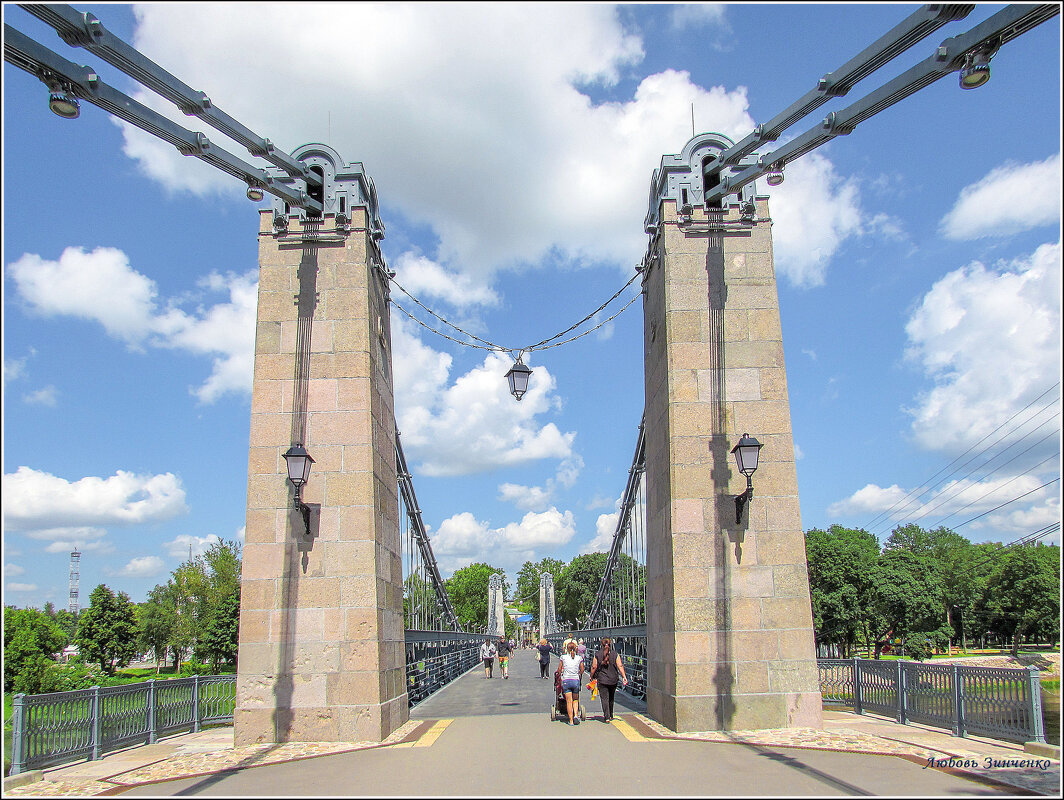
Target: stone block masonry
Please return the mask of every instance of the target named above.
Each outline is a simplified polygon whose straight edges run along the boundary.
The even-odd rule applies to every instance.
[[[244,551],[235,736],[237,746],[271,742],[342,741],[381,741],[407,721],[401,565],[387,284],[365,207],[352,207],[348,231],[337,230],[331,214],[319,221],[292,219],[284,233],[274,231],[272,211],[263,210],[260,222],[260,278],[249,456],[246,540]],[[297,441],[316,459],[302,498],[312,507],[313,536],[306,537],[302,517],[295,511],[283,453]]]
[[[674,731],[745,730],[822,726],[803,531],[801,525],[767,199],[756,198],[756,224],[740,226],[738,204],[708,213],[696,206],[689,222],[679,219],[675,200],[662,199],[644,276],[645,370],[648,503],[648,714]],[[746,489],[746,478],[737,471],[730,450],[745,432],[762,442],[760,466],[753,478],[754,496],[737,525],[734,498]]]

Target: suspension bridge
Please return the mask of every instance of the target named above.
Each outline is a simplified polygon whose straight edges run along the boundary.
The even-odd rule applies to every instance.
[[[55,113],[73,119],[90,103],[247,184],[249,199],[273,198],[260,214],[258,306],[235,722],[236,742],[383,741],[436,693],[475,667],[482,639],[504,633],[502,577],[493,576],[488,588],[488,619],[482,630],[465,629],[447,595],[396,426],[392,378],[391,316],[394,280],[378,245],[385,235],[375,185],[363,166],[318,143],[284,153],[108,31],[99,19],[64,5],[21,6],[54,28],[67,44],[103,59],[268,163],[258,167],[107,85],[93,68],[75,64],[5,23],[4,59],[45,83]],[[963,21],[974,5],[924,5],[739,142],[715,133],[697,134],[653,172],[644,227],[649,243],[637,273],[643,304],[645,404],[606,566],[593,601],[574,631],[559,629],[551,575],[541,577],[539,631],[559,649],[563,636],[613,639],[628,668],[630,700],[674,732],[821,726],[821,712],[767,198],[756,191],[756,180],[781,183],[787,165],[945,76],[959,75],[962,89],[982,85],[995,51],[1060,12],[1056,4],[1007,6],[976,26],[929,48],[929,57],[777,146],[784,132],[950,22]],[[560,343],[575,327],[530,347],[509,348],[479,338],[474,345],[516,354],[513,391],[518,400],[528,376],[521,355]]]

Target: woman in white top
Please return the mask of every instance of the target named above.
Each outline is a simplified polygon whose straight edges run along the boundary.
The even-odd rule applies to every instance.
[[[562,689],[565,695],[567,712],[570,725],[579,724],[579,718],[574,716],[574,705],[579,708],[579,692],[584,670],[583,660],[578,656],[576,642],[569,640],[566,652],[561,655],[559,667]]]

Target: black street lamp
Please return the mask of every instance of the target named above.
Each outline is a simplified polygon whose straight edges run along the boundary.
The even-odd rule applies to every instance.
[[[523,394],[527,391],[529,378],[533,371],[524,364],[521,356],[519,355],[517,361],[506,374],[509,384],[511,392],[519,402],[522,398]]]
[[[748,433],[744,433],[742,437],[731,452],[735,457],[740,473],[747,477],[747,487],[745,492],[735,497],[736,513],[736,525],[741,521],[742,511],[753,495],[752,482],[751,477],[758,467],[759,451],[763,446],[756,438],[750,437]]]
[[[294,444],[283,455],[286,460],[289,479],[295,487],[295,508],[300,511],[304,521],[307,536],[311,536],[310,519],[311,508],[301,500],[301,490],[308,480],[314,460],[301,444]]]

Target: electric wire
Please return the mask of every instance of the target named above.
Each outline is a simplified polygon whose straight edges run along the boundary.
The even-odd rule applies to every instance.
[[[1053,454],[1021,473],[1014,476],[1003,484],[993,487],[981,495],[937,521],[939,526],[946,520],[990,495],[999,491],[1013,482],[1035,471],[1045,463],[1056,458],[1058,454]],[[945,492],[938,498],[939,502],[919,514],[907,517],[898,524],[904,524],[921,519],[948,502],[954,499],[967,488],[962,481],[958,481],[953,492]],[[1043,437],[995,469],[1000,470],[1051,437],[1059,435],[1059,428]],[[972,485],[977,485],[989,475],[990,470],[978,478]]]
[[[964,522],[951,527],[954,529],[961,527],[981,518],[1039,490],[1060,481],[1059,476],[1025,493],[1002,504]]]
[[[1060,382],[1058,381],[1025,406],[999,425],[992,431],[984,436],[956,458],[925,481],[922,486],[912,490],[886,510],[882,511],[867,524],[867,531],[873,532],[876,525],[884,516],[888,516],[898,505],[904,503],[907,507],[909,499],[922,493],[935,484],[929,483],[953,466],[989,438],[993,436],[1049,393],[1060,386]],[[946,478],[952,476],[960,467],[951,472]],[[985,452],[993,445],[989,445],[979,453]],[[1042,410],[1050,406],[1046,405]],[[961,465],[961,467],[971,461]]]

